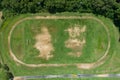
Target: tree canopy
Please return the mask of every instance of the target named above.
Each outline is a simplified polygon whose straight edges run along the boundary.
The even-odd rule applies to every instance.
[[[20,14],[29,13],[33,13],[48,12],[52,13],[61,12],[72,12],[89,13],[93,13],[98,15],[102,15],[106,17],[110,18],[114,21],[117,26],[120,26],[120,24],[117,23],[120,23],[120,1],[118,0],[0,0],[0,10],[4,11],[3,12],[3,16],[5,17],[9,17],[13,15]]]

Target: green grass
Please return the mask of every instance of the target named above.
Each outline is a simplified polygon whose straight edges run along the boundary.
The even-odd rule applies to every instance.
[[[104,50],[106,49],[107,41],[108,40],[104,29],[98,22],[89,20],[27,20],[29,21],[25,21],[17,26],[14,31],[12,35],[12,39],[11,46],[16,56],[21,60],[28,63],[42,63],[42,62],[47,63],[72,63],[77,62],[75,63],[84,62],[93,62],[103,55]],[[33,15],[29,14],[25,14],[27,15],[22,15],[9,19],[4,22],[2,27],[0,30],[2,34],[1,36],[0,34],[0,49],[2,53],[2,57],[3,57],[5,64],[6,62],[15,76],[34,75],[40,75],[59,74],[74,74],[81,73],[85,74],[89,73],[93,74],[100,73],[119,73],[120,69],[119,58],[120,54],[119,53],[120,47],[120,43],[118,43],[118,31],[113,25],[112,21],[103,17],[99,16],[96,18],[98,18],[103,21],[105,25],[107,25],[110,34],[111,44],[110,50],[105,63],[102,65],[94,69],[86,70],[76,68],[76,66],[56,67],[48,67],[32,68],[26,67],[15,62],[13,60],[10,56],[9,53],[8,46],[8,42],[7,40],[9,32],[12,27],[17,21],[22,19],[23,18],[31,16],[40,15],[46,16],[47,15],[52,15],[50,14],[37,14]],[[64,54],[58,54],[64,52],[65,53],[66,53],[70,50],[68,49],[62,49],[62,52],[60,48],[57,48],[58,45],[62,48],[64,47],[63,42],[65,40],[68,38],[66,33],[63,35],[64,31],[63,33],[64,28],[67,28],[69,24],[75,24],[73,23],[77,23],[81,25],[87,24],[85,25],[89,26],[87,30],[85,36],[86,34],[87,41],[86,45],[83,50],[84,55],[81,55],[81,57],[77,59],[73,57],[71,58]],[[52,39],[56,39],[54,38],[60,39],[60,42],[54,43],[54,41],[51,43],[53,43],[55,47],[56,45],[54,54],[59,55],[59,57],[63,59],[55,58],[46,62],[40,59],[36,59],[33,57],[39,54],[39,51],[38,51],[32,47],[34,45],[35,41],[33,37],[36,34],[32,29],[34,26],[35,30],[40,30],[40,28],[43,23],[49,27],[50,34],[52,35]],[[85,16],[87,14],[81,14],[73,13],[75,14],[67,13],[63,13],[61,14],[55,14],[58,16],[63,15],[68,16],[72,15],[76,16],[80,16],[84,15]],[[30,46],[27,46],[25,37],[26,38],[30,40]],[[102,48],[101,46],[101,42],[104,41],[103,43],[105,44],[105,48]],[[97,53],[92,53],[94,49],[92,48],[97,48]],[[110,80],[110,78],[104,79],[102,78],[98,79],[97,77],[97,80]],[[56,33],[51,31],[53,27],[57,30]],[[94,79],[82,79],[85,80],[96,80],[96,78],[92,78]],[[49,79],[52,80],[65,80],[63,79]],[[88,14],[91,16],[96,17],[95,15]],[[80,79],[75,79],[78,80],[82,80]],[[62,38],[62,39],[60,38],[61,36]],[[61,56],[65,55],[64,56],[64,57]],[[114,79],[117,80],[117,78]],[[41,25],[39,24],[42,23]],[[89,52],[90,54],[87,53]],[[33,56],[32,58],[30,57]],[[61,26],[62,24],[62,28]],[[94,25],[94,29],[93,27]]]
[[[2,69],[0,69],[0,80],[7,80],[5,71]]]

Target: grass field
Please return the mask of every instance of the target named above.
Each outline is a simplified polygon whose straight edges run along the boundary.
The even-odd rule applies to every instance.
[[[56,14],[54,15],[46,14],[37,14],[33,15],[29,14],[19,16],[9,19],[4,22],[2,27],[0,30],[1,33],[0,38],[0,47],[4,61],[8,65],[15,76],[34,75],[39,75],[60,74],[81,74],[79,73],[86,74],[96,74],[103,73],[101,74],[108,73],[118,73],[120,70],[119,66],[120,68],[119,62],[120,64],[119,56],[120,44],[118,41],[118,31],[114,25],[113,25],[112,21],[106,18],[99,16],[95,16],[92,14],[82,14],[72,13],[74,14],[68,13],[64,13],[60,14]],[[56,67],[35,67],[37,68],[32,67],[28,67],[19,63],[20,62],[15,62],[10,55],[8,41],[11,29],[12,30],[10,39],[10,46],[16,58],[23,62],[27,64],[59,64],[70,64],[89,63],[93,63],[100,59],[105,53],[108,47],[109,41],[110,39],[110,48],[108,53],[104,60],[104,64],[101,65],[95,68],[89,69],[90,70],[79,69],[74,65],[65,66],[61,67],[62,66]],[[35,46],[36,43],[37,45],[36,35],[41,36],[42,33],[43,35],[44,36],[48,35],[47,36],[51,38],[51,39],[47,40],[49,41],[49,45],[53,47],[51,52],[47,54],[39,57],[40,54],[42,54]],[[51,19],[36,19],[35,20],[36,16],[41,16],[45,17],[50,16],[54,16],[58,17],[63,16],[70,17],[68,16],[84,17],[84,16],[96,18],[102,21],[105,25],[105,26],[98,21],[94,19],[88,19],[90,18],[82,19],[55,19],[57,18]],[[76,38],[76,41],[81,42],[78,49],[75,46],[75,48],[64,45],[66,44],[65,41],[69,41],[69,39],[75,40]],[[69,33],[68,29],[72,29],[74,33],[75,28],[79,30],[83,29],[79,35],[70,36],[70,31]],[[19,21],[30,16],[30,19],[26,20],[23,21],[16,25],[14,29],[13,28],[14,25]],[[82,44],[82,42],[84,39],[86,43]],[[81,79],[84,80],[90,80],[92,79],[85,78],[87,79]],[[39,37],[41,41],[41,38],[44,40],[44,37]],[[55,79],[56,80],[65,80],[63,79]],[[51,55],[54,57],[49,57],[49,55]],[[84,26],[86,26],[85,30],[84,31]],[[93,79],[92,80],[96,80],[97,78]],[[42,31],[42,28],[46,28],[44,29]],[[44,31],[48,31],[49,32],[44,32]],[[82,80],[80,79],[75,79],[78,80]],[[78,52],[80,52],[80,56],[79,54]],[[104,80],[102,79],[100,78],[100,80]],[[53,80],[53,79],[49,79],[49,80]],[[78,54],[77,56],[75,55]]]
[[[37,63],[35,64],[42,63],[58,63],[56,64],[63,63],[80,63],[93,62],[99,59],[104,53],[107,47],[107,41],[108,41],[107,37],[106,33],[107,34],[104,28],[105,27],[100,27],[103,26],[96,21],[86,20],[87,19],[83,20],[74,19],[72,20],[64,19],[62,20],[28,20],[23,22],[18,25],[17,25],[12,34],[11,40],[11,44],[13,52],[14,52],[17,57],[17,58],[21,58],[20,60],[24,61],[26,63]],[[64,43],[68,38],[69,40],[69,36],[67,32],[65,32],[66,29],[71,26],[73,27],[76,25],[74,24],[82,25],[79,27],[86,25],[87,27],[87,29],[85,33],[82,34],[85,35],[86,43],[84,46],[82,53],[80,57],[69,56],[68,54],[71,50],[68,48],[66,48]],[[47,61],[38,57],[38,58],[35,57],[39,55],[39,51],[36,51],[38,50],[32,47],[35,45],[35,41],[34,36],[40,33],[41,27],[44,26],[42,27],[46,26],[47,27],[52,37],[52,44],[54,45],[55,49],[53,53],[52,53],[55,57]],[[82,36],[78,36],[78,39],[82,38],[80,37]],[[102,38],[103,36],[104,34],[104,38]],[[57,42],[54,41],[56,40]],[[28,41],[29,39],[29,43]],[[56,62],[57,61],[59,62]]]

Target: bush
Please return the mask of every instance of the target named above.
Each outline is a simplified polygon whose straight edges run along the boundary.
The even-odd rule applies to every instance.
[[[7,71],[9,71],[9,66],[8,68],[7,64],[4,64],[3,69]]]
[[[13,79],[14,77],[12,73],[11,72],[7,72],[7,75],[8,79]]]
[[[2,19],[6,19],[14,16],[18,14],[13,12],[12,12],[8,10],[3,10],[2,13],[3,11]]]

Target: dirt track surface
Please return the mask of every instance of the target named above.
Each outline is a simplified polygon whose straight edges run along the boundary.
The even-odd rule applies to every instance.
[[[2,17],[2,12],[0,12],[0,21]]]
[[[30,67],[46,67],[44,66],[49,67],[49,66],[56,67],[65,66],[72,65],[76,66],[81,69],[89,69],[97,67],[102,64],[104,63],[110,48],[110,43],[111,43],[110,39],[110,35],[109,31],[107,27],[102,21],[97,18],[89,16],[85,16],[81,17],[77,16],[72,16],[68,17],[62,16],[45,16],[47,17],[40,16],[36,16],[34,17],[28,17],[20,20],[15,23],[10,31],[9,35],[8,36],[8,44],[10,55],[13,59],[14,61],[25,66]],[[11,35],[16,26],[20,23],[26,20],[30,20],[31,19],[92,19],[97,21],[104,26],[105,29],[107,33],[108,39],[108,45],[106,50],[103,56],[95,62],[91,63],[81,63],[67,64],[27,64],[19,60],[14,54],[12,50],[10,45],[11,39]]]

